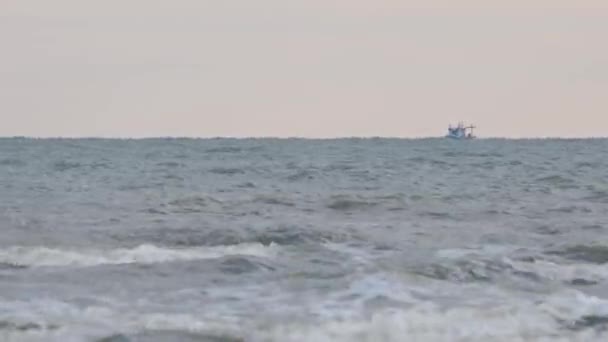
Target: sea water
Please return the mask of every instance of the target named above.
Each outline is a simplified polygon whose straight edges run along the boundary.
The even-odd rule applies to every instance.
[[[133,140],[0,138],[0,341],[90,341],[94,342],[189,341],[598,341],[608,339],[608,140],[548,140],[346,139],[324,140],[284,139],[151,139]]]

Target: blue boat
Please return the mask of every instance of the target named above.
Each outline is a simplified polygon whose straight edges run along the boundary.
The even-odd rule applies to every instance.
[[[476,137],[473,134],[473,129],[476,127],[472,125],[466,126],[461,122],[457,126],[453,127],[450,125],[448,128],[448,134],[445,136],[448,138],[461,140],[462,139],[472,139]]]

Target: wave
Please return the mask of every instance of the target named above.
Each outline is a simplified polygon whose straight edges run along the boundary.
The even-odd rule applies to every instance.
[[[110,264],[145,264],[206,259],[214,259],[229,256],[242,255],[264,257],[273,257],[277,251],[277,245],[271,244],[266,246],[260,243],[245,243],[226,246],[187,248],[163,248],[148,244],[130,248],[103,250],[75,250],[44,247],[33,247],[15,246],[0,250],[0,264],[10,265],[14,267],[74,266],[92,266]]]
[[[576,180],[558,175],[549,175],[551,176],[540,177],[535,180],[536,182],[554,187],[561,190],[577,189],[579,188],[575,181]]]
[[[303,180],[311,180],[315,178],[316,172],[312,170],[300,170],[295,173],[288,176],[287,175],[287,180],[291,182],[295,182]]]
[[[120,341],[157,340],[248,341],[254,342],[291,341],[362,341],[451,341],[458,342],[505,341],[600,341],[608,338],[608,301],[576,291],[563,291],[541,297],[534,301],[511,298],[505,293],[505,298],[497,302],[448,307],[425,301],[399,308],[368,309],[360,308],[346,312],[306,316],[295,319],[289,315],[277,316],[269,314],[251,315],[239,318],[214,312],[204,313],[141,312],[137,309],[109,303],[84,308],[64,302],[51,300],[1,302],[0,322],[5,322],[0,328],[0,337],[11,336],[2,341],[51,341],[82,340],[85,335],[89,341],[93,336],[98,341]]]
[[[598,245],[576,245],[574,246],[567,247],[561,250],[556,250],[547,252],[547,254],[553,255],[557,255],[570,260],[588,262],[596,264],[604,264],[608,263],[608,246]]]
[[[349,196],[343,195],[332,196],[331,201],[327,204],[327,208],[338,211],[347,211],[367,209],[377,206],[379,203],[365,199],[360,198],[356,197],[354,198]]]
[[[207,248],[241,244],[261,244],[265,246],[275,245],[286,246],[314,244],[329,242],[360,241],[362,237],[354,233],[341,230],[330,230],[311,225],[280,225],[268,227],[262,226],[245,229],[231,228],[207,228],[203,229],[189,228],[175,228],[171,229],[161,228],[149,228],[127,232],[118,232],[111,234],[112,239],[120,243],[133,245],[152,244],[178,248]]]
[[[593,212],[591,209],[583,206],[569,205],[565,205],[567,206],[562,206],[554,208],[551,208],[547,209],[547,212],[552,213],[560,213],[571,214],[575,213],[584,214],[588,214]]]
[[[214,229],[176,228],[171,229],[161,228],[148,228],[144,229],[125,232],[115,233],[111,235],[113,239],[121,243],[138,244],[156,244],[171,247],[183,248],[194,247],[209,247],[231,245],[235,245],[248,242],[256,242],[258,241],[245,240],[242,233],[236,230],[228,228]]]
[[[176,341],[185,342],[245,342],[245,339],[238,337],[234,337],[219,333],[220,334],[208,333],[194,333],[181,331],[165,330],[158,330],[156,331],[148,331],[128,337],[127,335],[121,334],[114,334],[95,341],[96,342],[137,342],[141,341],[152,342]]]
[[[117,303],[112,303],[83,307],[57,300],[43,299],[34,301],[0,301],[0,334],[0,342],[21,342],[28,341],[35,342],[84,341],[109,342],[156,341],[176,340],[181,341],[244,341],[240,337],[239,326],[228,320],[224,321],[215,315],[204,315],[167,313],[161,312],[143,313],[123,307]]]
[[[210,174],[211,173],[223,175],[231,175],[244,174],[246,170],[239,168],[238,168],[218,167],[214,168],[209,169]]]
[[[342,242],[350,240],[357,240],[361,238],[345,232],[337,232],[315,229],[307,227],[289,226],[280,226],[275,228],[267,229],[263,231],[254,233],[247,237],[249,241],[254,241],[259,242],[265,245],[276,243],[282,246],[287,245],[295,245],[324,243],[335,242]]]
[[[53,165],[54,170],[59,171],[66,171],[71,169],[75,169],[79,168],[83,166],[83,164],[76,162],[71,162],[63,160],[55,162]]]
[[[394,211],[405,210],[407,207],[407,200],[405,195],[401,193],[383,193],[385,194],[365,195],[335,194],[330,196],[326,207],[333,210],[347,212],[369,210],[376,208],[381,208],[390,211]]]
[[[160,162],[155,165],[168,168],[176,168],[185,166],[185,164],[177,162],[171,161],[168,161],[164,162]]]
[[[112,165],[107,161],[101,161],[89,163],[72,162],[67,160],[60,160],[53,163],[52,166],[53,170],[58,172],[62,172],[77,169],[87,168],[91,170],[104,169],[111,169]]]
[[[603,203],[608,203],[608,191],[606,190],[595,190],[593,191],[592,191],[591,195],[584,197],[583,200],[586,200],[591,202],[600,203],[605,204]]]
[[[20,167],[25,166],[28,164],[24,161],[19,159],[13,158],[8,158],[4,159],[0,159],[0,166],[11,166]]]
[[[221,201],[211,196],[193,195],[195,196],[187,196],[178,198],[168,202],[165,206],[170,212],[175,213],[181,214],[194,213],[201,213],[210,208],[216,208],[222,204]],[[164,210],[153,208],[150,209],[155,210],[159,210],[160,212],[164,212]]]
[[[608,270],[598,265],[578,264],[570,264],[564,265],[545,260],[522,261],[506,259],[505,262],[508,266],[508,272],[514,276],[523,277],[540,282],[557,282],[566,285],[571,285],[576,287],[596,285],[608,279]]]
[[[0,330],[13,330],[20,331],[43,330],[54,330],[59,327],[53,325],[45,326],[32,322],[15,322],[3,320],[0,320]]]
[[[575,263],[561,264],[553,260],[547,260],[541,255],[536,255],[508,247],[488,247],[480,249],[455,249],[439,251],[438,256],[446,260],[436,263],[418,266],[414,268],[414,273],[434,279],[462,282],[479,282],[512,279],[523,279],[529,281],[546,283],[557,282],[568,285],[581,286],[595,285],[608,279],[608,271],[600,264]],[[603,249],[592,254],[593,260],[598,261],[598,257],[603,257]],[[577,261],[588,261],[588,260],[572,258]]]
[[[579,292],[566,292],[555,294],[537,302],[509,301],[494,305],[446,308],[430,303],[421,303],[407,309],[385,309],[370,313],[368,317],[353,317],[326,319],[321,322],[286,322],[282,325],[276,325],[265,331],[256,331],[250,341],[386,341],[446,341],[463,342],[500,341],[596,341],[605,340],[608,336],[607,302],[595,297],[587,296]]]
[[[294,203],[287,198],[283,197],[279,195],[265,194],[261,194],[256,196],[255,196],[253,200],[254,203],[259,203],[271,205],[276,205],[290,207],[294,207],[296,203]]]
[[[243,148],[226,146],[227,147],[220,147],[210,148],[204,151],[207,153],[239,153],[243,151]]]

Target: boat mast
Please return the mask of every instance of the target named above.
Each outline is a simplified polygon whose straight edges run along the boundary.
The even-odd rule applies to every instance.
[[[474,128],[477,128],[473,125],[470,125],[467,127],[466,128],[470,129],[470,135],[473,136],[474,132]]]

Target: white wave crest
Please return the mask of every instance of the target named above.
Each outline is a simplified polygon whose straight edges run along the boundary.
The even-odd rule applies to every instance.
[[[64,249],[44,247],[35,247],[15,246],[0,250],[0,263],[21,266],[33,267],[50,266],[91,266],[107,264],[129,264],[134,263],[145,264],[160,263],[164,262],[219,258],[232,255],[244,255],[266,257],[272,257],[277,251],[276,245],[265,246],[258,243],[246,243],[237,245],[190,248],[166,248],[147,244],[138,246],[134,248],[126,248],[105,250],[97,249],[92,250],[84,249]]]
[[[262,315],[252,315],[245,319],[234,316],[220,316],[212,312],[155,312],[143,313],[136,308],[114,304],[109,306],[80,308],[63,302],[46,300],[0,302],[0,321],[14,322],[18,327],[34,321],[40,328],[33,329],[0,329],[0,341],[53,341],[90,341],[91,336],[105,336],[113,332],[129,335],[147,331],[178,331],[219,336],[223,335],[252,342],[349,341],[360,342],[383,341],[477,342],[486,341],[520,342],[527,341],[603,341],[608,338],[608,331],[588,327],[580,330],[566,329],[564,325],[590,315],[604,316],[608,314],[608,301],[576,291],[566,291],[550,295],[540,303],[518,300],[488,307],[464,306],[446,309],[429,302],[420,303],[408,309],[383,310],[355,317],[328,317],[322,320],[290,319],[287,314],[284,318],[275,317],[270,320]]]
[[[577,341],[584,342],[608,340],[608,331],[591,327],[581,327],[581,329],[566,329],[568,323],[574,325],[583,317],[596,315],[605,317],[608,307],[608,302],[576,291],[553,294],[540,304],[523,301],[517,301],[489,307],[466,306],[444,309],[430,302],[421,303],[407,310],[395,309],[378,311],[366,318],[329,319],[319,323],[292,322],[282,325],[275,325],[264,331],[256,331],[250,341],[274,341],[293,342],[316,341],[322,342],[337,341],[355,341],[362,342],[383,341],[478,342],[487,341],[518,342],[545,341]]]
[[[596,333],[590,330],[577,332],[571,331],[561,331],[545,317],[530,315],[515,316],[512,312],[499,310],[495,313],[458,310],[443,314],[437,311],[399,312],[378,314],[369,320],[354,320],[332,321],[319,325],[292,325],[275,328],[252,339],[253,342],[271,341],[294,342],[316,341],[323,342],[340,342],[344,341],[371,342],[381,341],[386,342],[408,341],[443,342],[483,342],[488,341],[511,342],[584,342],[600,341],[608,337],[606,333]],[[488,313],[496,317],[487,317]]]

